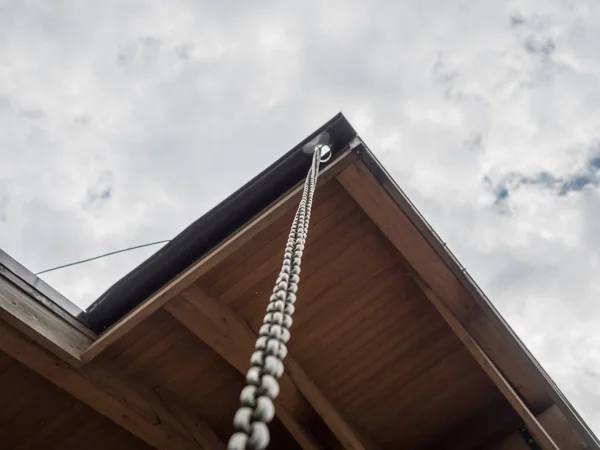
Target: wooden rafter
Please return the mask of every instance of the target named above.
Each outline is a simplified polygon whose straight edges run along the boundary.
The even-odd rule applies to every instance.
[[[228,305],[211,297],[194,284],[180,294],[182,295],[166,305],[165,309],[219,354],[241,373],[245,373],[249,366],[249,356],[253,350],[256,334]],[[281,391],[276,410],[281,420],[294,435],[298,428],[290,429],[286,422],[291,419],[289,412],[305,398],[328,426],[345,448],[359,450],[374,448],[371,443],[367,443],[310,379],[298,363],[290,355],[285,360],[286,372],[280,380]],[[304,448],[319,448],[317,443],[311,443],[305,432],[294,436]],[[292,424],[297,427],[295,419]]]
[[[238,249],[290,209],[298,204],[303,187],[303,182],[294,188],[262,213],[251,221],[240,230],[182,273],[129,313],[92,343],[82,355],[82,359],[87,362],[92,360],[101,353],[109,346],[159,309],[181,292],[192,284],[201,276]],[[319,179],[321,183],[334,177],[356,160],[356,154],[349,148],[334,161],[326,166],[321,172]]]
[[[195,416],[170,399],[166,400],[152,391],[144,392],[131,386],[104,368],[97,365],[83,366],[77,353],[80,343],[85,343],[90,337],[69,324],[10,283],[4,277],[0,277],[0,350],[27,367],[152,446],[159,449],[177,449],[186,450],[220,448],[211,444],[215,442],[214,432],[207,430],[207,425],[199,422]]]
[[[506,345],[506,338],[477,303],[468,300],[469,294],[412,222],[386,190],[375,178],[362,161],[358,161],[337,176],[338,181],[371,219],[414,270],[413,277],[423,292],[444,318],[450,327],[519,415],[540,446],[545,449],[558,449],[557,444],[533,414],[531,405],[538,409],[551,406],[551,402],[547,394],[542,389],[534,370],[515,355],[512,347]],[[520,390],[518,394],[503,374],[507,374]]]
[[[377,226],[390,242],[410,264],[418,275],[426,282],[470,334],[486,351],[490,358],[519,388],[520,393],[533,408],[544,410],[552,403],[541,382],[540,376],[525,358],[515,357],[518,353],[506,335],[506,331],[494,324],[479,304],[472,300],[465,288],[416,226],[372,174],[362,161],[357,161],[338,175],[337,179],[350,195]]]
[[[558,446],[508,382],[484,351],[441,300],[428,286],[415,276],[415,280],[425,295],[435,307],[467,349],[517,413],[526,425],[529,431],[543,450],[559,450]]]

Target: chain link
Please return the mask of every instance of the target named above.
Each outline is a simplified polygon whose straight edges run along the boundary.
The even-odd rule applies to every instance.
[[[281,270],[275,284],[255,346],[255,351],[251,357],[251,367],[246,374],[246,385],[240,394],[240,406],[234,416],[234,431],[228,443],[228,450],[265,450],[271,440],[268,425],[274,417],[275,413],[274,401],[279,393],[279,379],[284,373],[283,361],[287,354],[287,344],[291,338],[290,329],[293,322],[292,317],[295,309],[296,295],[300,278],[300,266],[307,235],[315,189],[317,181],[323,146],[318,146],[314,152],[311,167],[306,178],[301,199],[291,227],[286,246]]]

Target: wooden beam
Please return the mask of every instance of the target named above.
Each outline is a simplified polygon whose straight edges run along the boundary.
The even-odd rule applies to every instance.
[[[167,409],[161,399],[151,392],[141,392],[128,385],[111,373],[98,366],[93,365],[77,369],[40,346],[31,339],[0,319],[0,349],[49,381],[152,446],[161,450],[186,450],[211,449],[215,447],[204,447],[195,437],[203,430],[188,428],[198,421],[188,414],[174,415],[169,409],[177,409],[172,405]]]
[[[537,416],[537,419],[553,438],[561,450],[583,450],[589,448],[560,410],[557,405],[553,405],[542,413]],[[531,446],[527,444],[520,432],[514,432],[499,444],[494,450],[530,450]]]
[[[506,327],[492,320],[493,313],[484,309],[481,303],[471,295],[450,267],[443,255],[446,250],[435,247],[431,242],[435,239],[433,233],[405,198],[402,205],[390,192],[396,188],[382,185],[361,160],[338,174],[337,179],[351,196],[376,225],[409,264],[440,298],[461,323],[485,350],[491,359],[514,384],[529,404],[537,410],[543,410],[552,404],[542,376]]]
[[[254,350],[256,336],[247,324],[240,319],[230,308],[206,295],[202,290],[192,285],[164,307],[173,317],[205,343],[243,375],[245,375],[249,367],[250,356]],[[280,387],[280,394],[276,401],[276,413],[282,423],[303,449],[313,450],[322,448],[312,435],[301,425],[296,417],[307,415],[309,406],[285,373],[279,381]]]
[[[172,393],[160,387],[153,388],[153,391],[166,409],[172,413],[192,435],[195,441],[199,443],[202,449],[206,449],[225,450],[225,444],[216,434],[209,424],[205,421],[196,419],[195,415],[188,410],[182,407],[179,399],[175,397]]]
[[[37,343],[71,364],[77,366],[82,364],[81,357],[82,352],[91,344],[92,339],[87,335],[28,295],[4,277],[0,275],[0,318],[29,337]]]
[[[175,319],[188,329],[217,353],[239,372],[245,375],[250,366],[250,357],[254,351],[256,335],[248,325],[233,311],[226,304],[216,301],[195,285],[192,285],[164,307]],[[288,376],[285,373],[279,381],[280,387],[280,393],[278,399],[282,408],[294,416],[308,415],[310,408]]]
[[[416,276],[412,276],[425,295],[438,311],[480,366],[504,396],[526,425],[529,431],[543,450],[559,450],[558,446],[533,414],[487,355],[460,322],[432,289]]]
[[[117,323],[105,332],[86,349],[81,358],[87,362],[92,360],[113,343],[149,316],[161,308],[170,300],[196,281],[201,276],[238,249],[299,202],[304,183],[300,183],[288,193],[226,240],[150,297],[135,308]],[[356,160],[356,154],[351,147],[334,161],[323,168],[319,178],[319,182],[324,182],[334,177]]]
[[[254,349],[254,345],[257,335],[229,306],[209,296],[197,286],[193,285],[181,293],[180,297],[167,304],[165,308],[178,320],[212,348],[240,372],[245,373],[249,366],[249,358]],[[300,366],[292,357],[288,356],[285,361],[286,371],[280,380],[281,394],[277,401],[276,413],[289,411],[294,405],[303,400],[303,396],[322,419],[345,448],[361,450],[375,448],[371,443],[367,443],[318,388]]]

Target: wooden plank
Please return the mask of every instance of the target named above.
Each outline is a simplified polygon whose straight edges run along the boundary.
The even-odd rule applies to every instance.
[[[254,350],[256,336],[248,326],[225,304],[215,301],[193,284],[178,297],[167,304],[165,308],[171,315],[233,366],[236,370],[245,375],[249,367],[250,356]],[[309,409],[308,405],[288,376],[284,374],[280,380],[280,394],[276,401],[276,413],[282,423],[303,449],[317,449],[322,448],[304,427],[300,425],[295,417],[306,415]]]
[[[142,393],[127,385],[112,374],[97,366],[90,366],[79,369],[73,367],[59,357],[42,348],[30,338],[0,319],[0,349],[29,368],[90,407],[157,449],[173,449],[190,450],[203,448],[181,423],[188,423],[194,419],[176,417],[163,406],[151,393]]]
[[[380,183],[376,179],[361,160],[339,173],[337,179],[409,264],[433,290],[489,355],[491,359],[513,383],[529,404],[538,411],[548,407],[552,402],[539,377],[529,360],[515,350],[503,329],[499,329],[489,318],[480,305],[467,291],[440,255],[427,240],[421,231]]]
[[[73,365],[81,365],[81,354],[92,342],[91,338],[32,298],[5,278],[0,276],[0,319],[4,320],[45,348],[56,354]]]
[[[167,304],[165,308],[177,319],[227,360],[242,373],[246,372],[249,366],[249,356],[252,352],[257,335],[252,330],[230,307],[205,294],[203,290],[195,285],[182,292],[182,298]],[[285,362],[286,372],[281,379],[281,394],[277,401],[285,409],[292,395],[305,398],[342,444],[349,449],[364,449],[375,448],[371,443],[366,443],[364,439],[329,401],[297,363],[289,355]],[[207,322],[212,323],[212,327]]]
[[[272,239],[265,243],[263,239],[253,239],[211,271],[203,275],[200,280],[207,291],[221,300],[228,302],[244,293],[251,291],[252,286],[266,275],[270,274],[274,268],[280,268],[283,257],[283,252],[293,217],[293,211],[289,211],[284,217],[286,228],[282,233],[276,233],[273,227],[278,224],[272,224],[256,237],[268,236]],[[338,186],[340,195],[333,196],[331,203],[326,203],[330,211],[320,208],[312,209],[309,236],[307,247],[327,248],[327,245],[320,245],[321,241],[331,242],[331,231],[339,229],[340,225],[359,220],[362,212],[341,187],[337,181],[333,180],[318,187],[326,187],[332,183]],[[315,196],[322,199],[327,193],[320,189]],[[246,253],[252,254],[244,260],[242,256]],[[236,261],[238,266],[232,267],[231,261]],[[237,258],[239,253],[241,262]]]
[[[321,273],[327,272],[338,277],[341,271],[347,273],[352,272],[352,264],[345,264],[356,251],[358,246],[372,253],[374,236],[368,236],[371,230],[368,223],[361,211],[355,210],[353,214],[347,217],[328,233],[321,236],[314,235],[310,229],[303,260],[302,297],[308,301],[314,301],[314,292],[321,291],[336,284],[337,278],[330,278],[327,283],[323,283]],[[281,268],[286,240],[282,241],[277,256],[271,259],[268,265],[258,264],[248,268],[249,278],[254,280],[245,291],[237,290],[235,297],[231,296],[232,290],[227,290],[220,295],[208,288],[208,293],[238,310],[248,314],[239,313],[255,327],[261,324],[264,314],[265,303],[271,295],[274,284]],[[227,277],[232,288],[242,281],[231,278]],[[371,241],[366,246],[362,246],[363,237]]]
[[[290,209],[255,236],[252,240],[210,270],[203,274],[202,279],[203,287],[218,291],[224,288],[218,286],[225,282],[229,277],[234,277],[247,266],[252,265],[257,261],[261,262],[275,253],[279,253],[282,249],[280,242],[285,242],[289,233],[295,211]],[[346,212],[351,207],[358,210],[357,206],[344,201],[349,195],[335,179],[325,182],[319,182],[317,191],[314,200],[310,226],[311,230],[310,235],[314,235],[315,231],[323,228],[322,221],[330,222]]]
[[[166,304],[171,299],[195,282],[198,278],[234,252],[264,229],[287,211],[298,203],[303,187],[302,182],[287,194],[243,227],[236,233],[202,258],[134,309],[92,343],[82,355],[82,359],[87,362],[91,361],[109,346],[141,322]],[[334,177],[356,160],[356,154],[352,149],[348,149],[338,158],[322,170],[318,182],[324,182]]]
[[[445,304],[430,287],[415,275],[413,278],[424,294],[435,307],[480,366],[494,383],[526,425],[529,431],[543,450],[559,450],[559,448],[543,426],[540,423],[487,355]]]

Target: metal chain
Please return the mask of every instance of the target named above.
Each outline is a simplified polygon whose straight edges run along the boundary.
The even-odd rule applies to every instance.
[[[307,235],[315,189],[323,150],[329,150],[326,146],[320,145],[315,148],[310,169],[305,180],[302,196],[290,230],[280,273],[276,281],[255,346],[256,350],[251,357],[251,367],[246,374],[246,385],[240,396],[240,405],[234,417],[234,432],[228,443],[228,450],[265,450],[271,440],[268,425],[274,417],[275,413],[274,401],[279,393],[279,384],[277,380],[284,374],[283,360],[288,353],[286,345],[291,337],[290,331],[300,276],[300,266]]]

